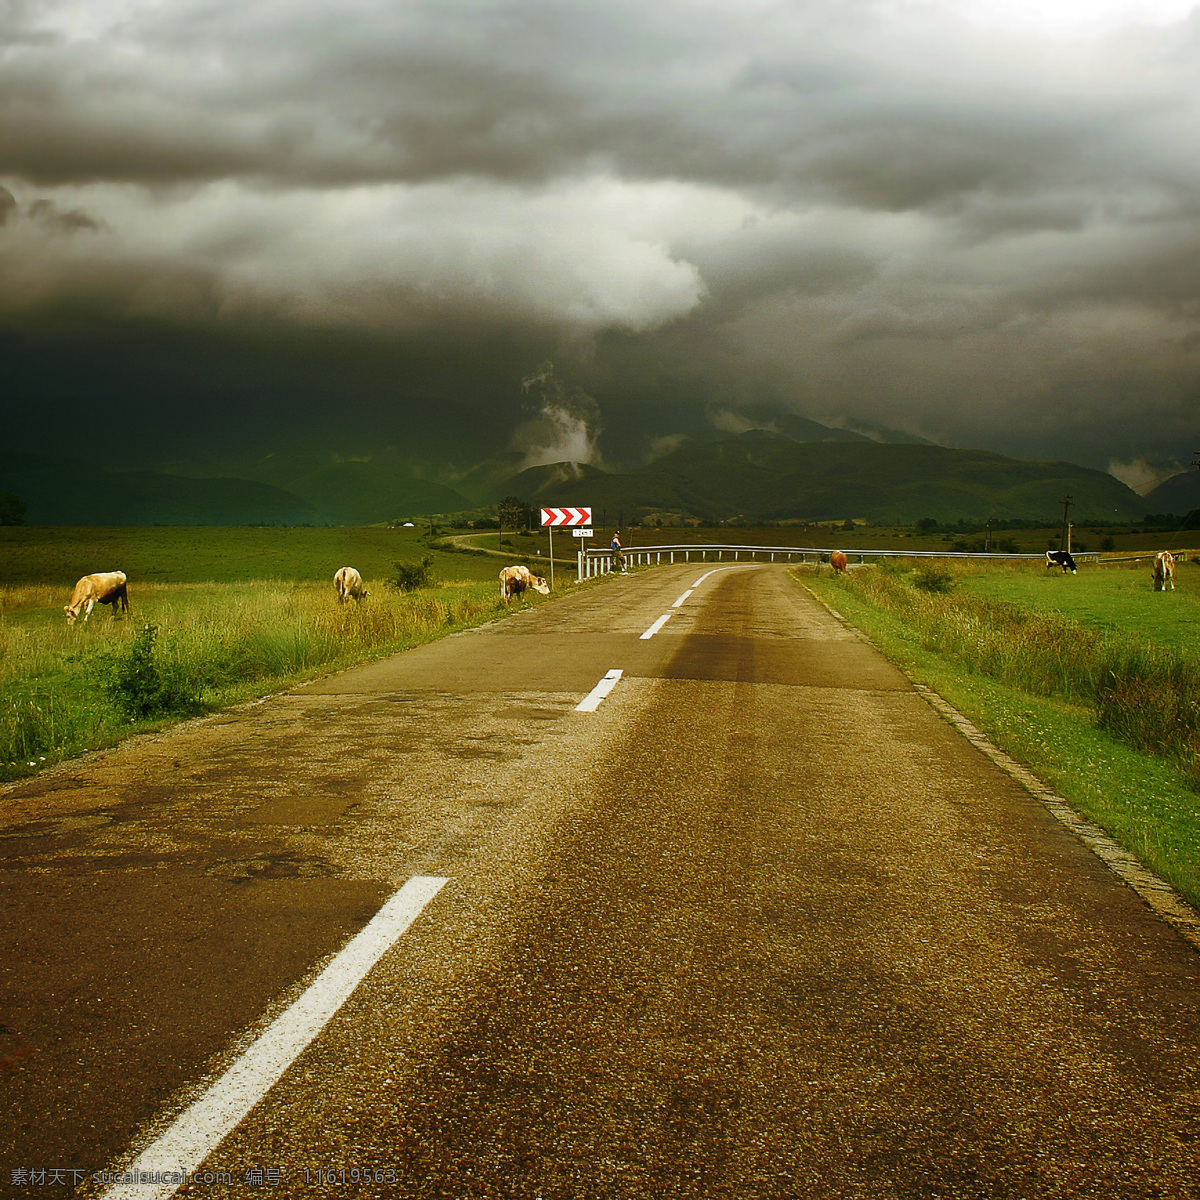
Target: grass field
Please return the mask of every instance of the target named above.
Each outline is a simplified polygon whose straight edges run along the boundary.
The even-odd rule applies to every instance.
[[[493,556],[449,551],[417,530],[199,528],[99,529],[0,528],[0,778],[16,778],[89,749],[112,745],[124,736],[283,688],[317,674],[392,653],[452,631],[505,615],[497,580],[500,560]],[[120,569],[129,576],[130,613],[122,617],[98,605],[87,623],[68,627],[62,610],[75,580],[85,572]],[[339,566],[358,566],[372,595],[360,605],[337,605],[331,578]],[[429,558],[434,584],[407,594],[389,585],[395,562],[418,564]],[[527,561],[517,546],[505,546],[511,562]]]
[[[962,592],[1045,612],[1055,612],[1102,630],[1140,636],[1156,644],[1173,646],[1185,651],[1200,651],[1200,564],[1190,561],[1177,562],[1177,590],[1155,594],[1151,585],[1151,561],[1085,565],[1077,575],[1065,575],[1038,566],[960,571]]]
[[[427,553],[435,558],[435,575],[449,582],[496,579],[498,568],[489,557],[451,553],[432,547],[422,528],[351,528],[159,527],[107,528],[21,526],[0,528],[0,588],[26,584],[55,585],[69,589],[80,576],[99,571],[122,570],[129,577],[131,598],[143,582],[243,582],[268,579],[295,582],[331,582],[335,571],[346,564],[356,567],[370,586],[388,577],[395,560],[418,560]],[[509,540],[515,563],[540,548],[530,539]]]
[[[1028,765],[1084,814],[1171,883],[1194,904],[1200,904],[1200,752],[1200,565],[1180,564],[1176,592],[1153,593],[1146,566],[1086,566],[1076,576],[1053,574],[1040,567],[940,563],[933,571],[935,591],[916,586],[924,567],[910,563],[890,569],[864,568],[845,576],[810,571],[799,578],[872,638],[913,678],[937,690],[1013,756]]]

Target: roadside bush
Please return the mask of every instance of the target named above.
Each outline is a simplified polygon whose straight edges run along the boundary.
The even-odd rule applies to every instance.
[[[953,591],[956,582],[954,576],[934,565],[930,564],[917,569],[914,574],[913,579],[914,586],[921,591],[931,594],[947,594]]]
[[[418,563],[406,562],[394,562],[394,575],[390,581],[391,586],[403,592],[411,592],[433,585],[434,581],[432,570],[433,560],[432,556],[426,555]]]
[[[202,711],[204,707],[182,671],[174,664],[162,668],[155,653],[158,627],[147,623],[133,639],[127,652],[106,660],[107,677],[103,682],[104,687],[125,714],[134,719],[166,715],[179,715]]]

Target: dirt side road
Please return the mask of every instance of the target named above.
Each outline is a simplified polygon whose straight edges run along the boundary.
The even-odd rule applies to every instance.
[[[221,1182],[188,1185],[193,1196],[258,1194],[269,1171],[273,1195],[632,1197],[641,1196],[1200,1196],[1200,956],[1025,793],[936,715],[885,661],[805,596],[778,567],[740,567],[705,573],[667,567],[164,736],[11,789],[2,798],[6,932],[0,1017],[24,1052],[7,1071],[3,1168],[98,1168],[130,1147],[173,1095],[232,1060],[238,1042],[412,874],[451,880],[283,1078],[203,1164]],[[611,668],[625,673],[596,713],[575,712],[577,702]]]

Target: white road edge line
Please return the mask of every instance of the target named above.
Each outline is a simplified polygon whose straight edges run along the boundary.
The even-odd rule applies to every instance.
[[[693,588],[689,588],[672,604],[671,608],[678,608],[692,595],[695,589]]]
[[[408,880],[354,938],[350,940],[299,998],[266,1028],[249,1049],[124,1170],[113,1169],[113,1175],[146,1178],[143,1173],[157,1173],[165,1181],[146,1184],[119,1182],[101,1193],[102,1200],[158,1200],[171,1196],[257,1104],[345,1002],[374,965],[416,919],[447,882],[446,878],[417,876]]]
[[[623,674],[623,669],[612,669],[607,673],[580,704],[576,706],[575,711],[586,712],[595,712]]]
[[[673,614],[667,613],[654,622],[645,632],[640,635],[640,640],[648,640],[658,633]]]

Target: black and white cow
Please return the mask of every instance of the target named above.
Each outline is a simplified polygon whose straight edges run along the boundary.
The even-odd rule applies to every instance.
[[[1060,565],[1064,574],[1068,572],[1077,573],[1076,561],[1068,551],[1047,551],[1046,556],[1047,561],[1046,566],[1049,568]]]

